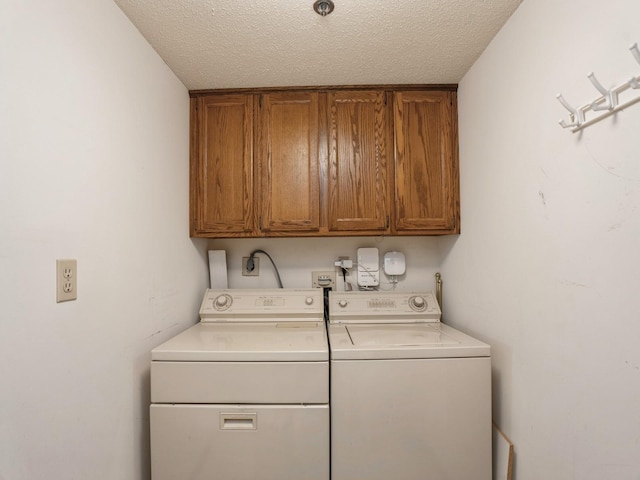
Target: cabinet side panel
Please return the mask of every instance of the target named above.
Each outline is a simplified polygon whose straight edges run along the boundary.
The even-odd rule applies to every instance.
[[[198,98],[190,98],[190,163],[189,180],[190,184],[189,199],[189,214],[190,236],[196,236],[199,228],[200,208],[200,199],[201,183],[199,177],[200,160],[198,139],[199,113]]]
[[[447,229],[455,228],[455,217],[454,180],[452,106],[452,95],[448,92],[397,92],[395,102],[395,117],[396,151],[395,161],[396,185],[395,226],[396,230]]]
[[[238,96],[223,96],[203,99],[200,151],[201,166],[200,177],[203,181],[201,201],[202,212],[201,221],[201,229],[206,231],[231,232],[251,232],[252,226],[252,96],[236,95]]]
[[[330,107],[330,120],[329,209],[329,229],[334,230],[377,230],[384,231],[387,227],[387,130],[389,126],[384,103],[384,92],[336,92],[329,95]]]

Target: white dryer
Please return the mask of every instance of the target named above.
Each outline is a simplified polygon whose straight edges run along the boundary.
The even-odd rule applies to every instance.
[[[329,309],[329,334],[331,366],[331,480],[372,480],[490,480],[492,476],[491,375],[489,346],[440,322],[440,309],[432,292],[330,292]]]
[[[214,478],[230,480],[329,480],[329,362],[322,289],[278,290],[207,290],[200,309],[201,322],[154,349],[151,354],[151,463],[153,480],[210,480]]]

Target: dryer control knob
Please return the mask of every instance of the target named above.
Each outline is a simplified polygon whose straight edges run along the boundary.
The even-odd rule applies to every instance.
[[[224,310],[228,308],[231,304],[232,303],[231,298],[229,295],[224,294],[217,297],[216,297],[213,303],[214,308],[217,310]]]
[[[314,301],[313,297],[306,297],[305,302],[307,305],[311,305],[315,302]]]
[[[346,307],[348,303],[347,300],[343,299],[341,299],[340,301],[339,299],[338,305],[342,308]]]
[[[409,304],[412,309],[417,311],[421,311],[425,309],[426,309],[426,302],[424,298],[420,296],[414,296],[409,299]]]

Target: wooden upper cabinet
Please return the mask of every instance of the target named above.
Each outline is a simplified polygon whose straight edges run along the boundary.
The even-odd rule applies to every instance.
[[[388,108],[385,101],[385,91],[332,91],[328,93],[329,121],[328,131],[329,141],[328,198],[328,231],[370,232],[385,233],[389,231],[389,218],[388,153],[391,135]]]
[[[459,213],[456,93],[447,91],[396,91],[394,97],[395,164],[395,178],[394,233],[403,234],[426,234],[459,233]]]
[[[192,104],[192,121],[196,124],[191,143],[192,152],[191,159],[191,235],[202,236],[215,232],[230,236],[248,236],[254,231],[253,204],[253,161],[252,157],[253,121],[253,96],[249,95],[211,95],[196,98]]]
[[[256,153],[258,169],[257,177],[260,182],[259,197],[257,203],[259,210],[258,229],[267,234],[277,234],[277,232],[317,232],[319,228],[319,183],[318,138],[319,134],[318,92],[296,92],[262,94],[259,101],[256,143]]]
[[[454,86],[383,86],[361,87],[343,87],[239,90],[191,92],[190,226],[192,237],[214,237],[396,235],[436,235],[460,232],[456,93]]]

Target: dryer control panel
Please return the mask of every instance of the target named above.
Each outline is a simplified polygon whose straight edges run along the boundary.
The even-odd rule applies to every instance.
[[[417,322],[440,322],[441,312],[434,293],[430,292],[331,292],[329,294],[329,313],[330,323],[389,323],[400,322],[404,323]]]
[[[318,321],[323,319],[324,306],[322,289],[316,288],[310,289],[224,289],[220,290],[210,289],[206,290],[200,309],[200,317],[202,322],[247,321],[252,322],[269,321]]]

